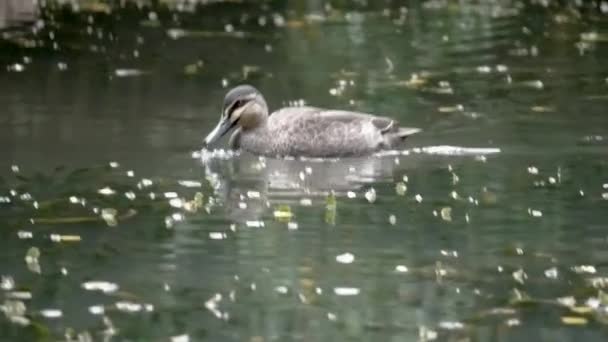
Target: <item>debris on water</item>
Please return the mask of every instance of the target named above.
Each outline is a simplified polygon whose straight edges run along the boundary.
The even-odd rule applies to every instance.
[[[98,193],[102,195],[108,196],[113,195],[117,192],[111,188],[106,186],[106,187],[103,188],[98,190]]]
[[[117,225],[118,224],[117,217],[117,210],[113,208],[103,208],[101,211],[101,217],[105,222],[107,225],[112,227]]]
[[[12,290],[15,286],[15,282],[13,278],[13,277],[4,275],[0,277],[0,289],[7,291]]]
[[[421,203],[423,201],[423,197],[419,194],[416,194],[415,197],[414,196],[416,202]]]
[[[562,316],[561,319],[562,323],[568,325],[584,325],[588,324],[588,319],[584,317],[578,316]]]
[[[171,198],[169,201],[169,205],[175,208],[182,208],[184,204],[184,201],[180,198]]]
[[[32,239],[33,237],[33,233],[30,231],[25,231],[21,230],[17,232],[17,235],[19,239]]]
[[[181,335],[172,336],[170,339],[170,342],[190,342],[190,338],[188,334],[183,334]]]
[[[403,265],[398,265],[395,267],[395,271],[399,273],[405,273],[409,272],[409,270],[407,266]]]
[[[117,284],[105,281],[88,281],[83,283],[82,284],[82,288],[88,291],[99,291],[105,293],[111,293],[115,292],[120,288]]]
[[[333,191],[328,194],[328,195],[326,199],[325,212],[325,222],[332,225],[335,225],[336,214],[337,208],[337,204],[336,197]]]
[[[395,215],[394,214],[390,214],[392,215],[389,215],[389,223],[394,226],[395,225],[396,225],[397,220]]]
[[[592,265],[579,265],[572,267],[572,269],[575,273],[583,274],[584,273],[590,274],[594,274],[597,272],[596,268]]]
[[[279,221],[289,221],[293,216],[293,214],[289,205],[280,205],[274,210],[273,214],[275,218]]]
[[[464,107],[460,104],[453,106],[446,106],[440,107],[439,106],[438,111],[444,113],[461,112],[464,111]]]
[[[51,234],[50,236],[50,240],[54,242],[80,242],[82,238],[78,235],[67,235],[55,234]]]
[[[525,273],[523,269],[519,269],[519,270],[513,272],[512,275],[515,281],[521,284],[524,284],[525,281],[528,277],[526,273]]]
[[[377,197],[375,189],[373,187],[369,189],[365,193],[365,197],[369,203],[373,203],[376,201]]]
[[[527,170],[528,170],[528,173],[535,175],[537,175],[539,172],[538,168],[534,166],[529,166]]]
[[[439,327],[446,330],[459,330],[464,329],[465,325],[461,322],[455,321],[443,321],[439,323]]]
[[[246,226],[250,228],[261,228],[265,226],[264,222],[262,221],[246,221]]]
[[[398,196],[403,196],[406,194],[407,190],[407,185],[403,182],[397,182],[395,186],[395,190]]]
[[[170,216],[166,216],[164,220],[166,229],[172,229],[175,223],[174,219]]]
[[[357,197],[357,194],[353,191],[349,191],[347,192],[347,196],[349,199],[353,199]]]
[[[39,258],[41,254],[39,249],[36,247],[30,247],[27,251],[25,257],[26,266],[31,272],[40,274],[41,272],[41,268],[39,262]]]
[[[209,234],[209,238],[213,240],[222,240],[227,238],[227,234],[223,232],[210,232]]]
[[[42,309],[44,310],[40,310],[40,313],[43,317],[52,319],[55,318],[59,318],[63,316],[63,314],[61,310],[57,309]]]
[[[441,217],[444,221],[451,222],[452,220],[452,208],[450,207],[443,207],[440,212]]]
[[[7,69],[8,71],[13,72],[23,72],[25,69],[24,65],[19,63],[15,63],[13,64],[8,66]]]
[[[550,279],[557,279],[558,277],[558,271],[556,267],[552,267],[544,271],[545,276]]]
[[[528,214],[533,217],[542,217],[543,215],[542,211],[536,209],[528,208]]]
[[[117,77],[132,77],[144,75],[147,72],[137,69],[118,69],[114,70],[114,75]]]
[[[352,254],[347,252],[348,253],[341,254],[336,256],[336,261],[340,263],[347,264],[354,262],[355,258],[356,257]]]
[[[298,223],[296,222],[290,221],[292,222],[288,222],[287,227],[290,230],[297,230],[298,228]]]
[[[359,288],[351,287],[335,287],[334,289],[334,293],[339,296],[355,296],[359,294],[360,293],[360,289]]]

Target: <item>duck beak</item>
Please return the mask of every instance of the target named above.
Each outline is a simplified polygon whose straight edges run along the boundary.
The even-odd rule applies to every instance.
[[[233,126],[232,122],[228,119],[224,117],[220,121],[214,129],[207,136],[204,141],[205,145],[207,146],[214,143],[227,133],[232,127]]]

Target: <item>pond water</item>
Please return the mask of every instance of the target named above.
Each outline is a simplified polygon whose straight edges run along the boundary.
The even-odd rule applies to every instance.
[[[33,18],[20,18],[0,31],[0,280],[2,340],[19,341],[343,341],[605,341],[608,337],[608,83],[608,2],[576,7],[545,1],[422,1],[339,2],[301,1],[271,3],[225,2],[194,6],[189,3],[114,7],[86,0],[76,7],[47,5]],[[240,83],[251,83],[263,92],[271,108],[303,104],[380,113],[422,130],[404,149],[355,160],[280,160],[224,150],[202,150],[202,138],[216,124],[225,91]]]

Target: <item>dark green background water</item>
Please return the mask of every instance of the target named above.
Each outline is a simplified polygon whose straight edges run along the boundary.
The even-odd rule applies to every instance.
[[[510,1],[405,1],[333,2],[331,7],[319,1],[220,3],[178,9],[172,5],[119,7],[84,1],[78,12],[68,7],[45,6],[35,17],[5,22],[0,41],[0,294],[2,298],[1,341],[71,340],[92,341],[289,341],[605,341],[608,337],[608,300],[603,288],[608,285],[608,15],[605,1],[581,6]],[[410,141],[409,150],[355,160],[321,161],[274,160],[217,151],[200,151],[203,136],[215,125],[226,89],[244,81],[262,90],[272,108],[299,103],[380,113],[425,130]]]

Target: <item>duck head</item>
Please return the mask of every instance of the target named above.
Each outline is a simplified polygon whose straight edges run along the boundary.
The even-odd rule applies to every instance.
[[[220,120],[216,127],[207,136],[204,141],[205,145],[211,145],[234,128],[240,128],[245,131],[253,129],[263,124],[268,116],[268,108],[265,100],[259,91],[255,88],[249,85],[240,85],[230,90],[225,96]]]

